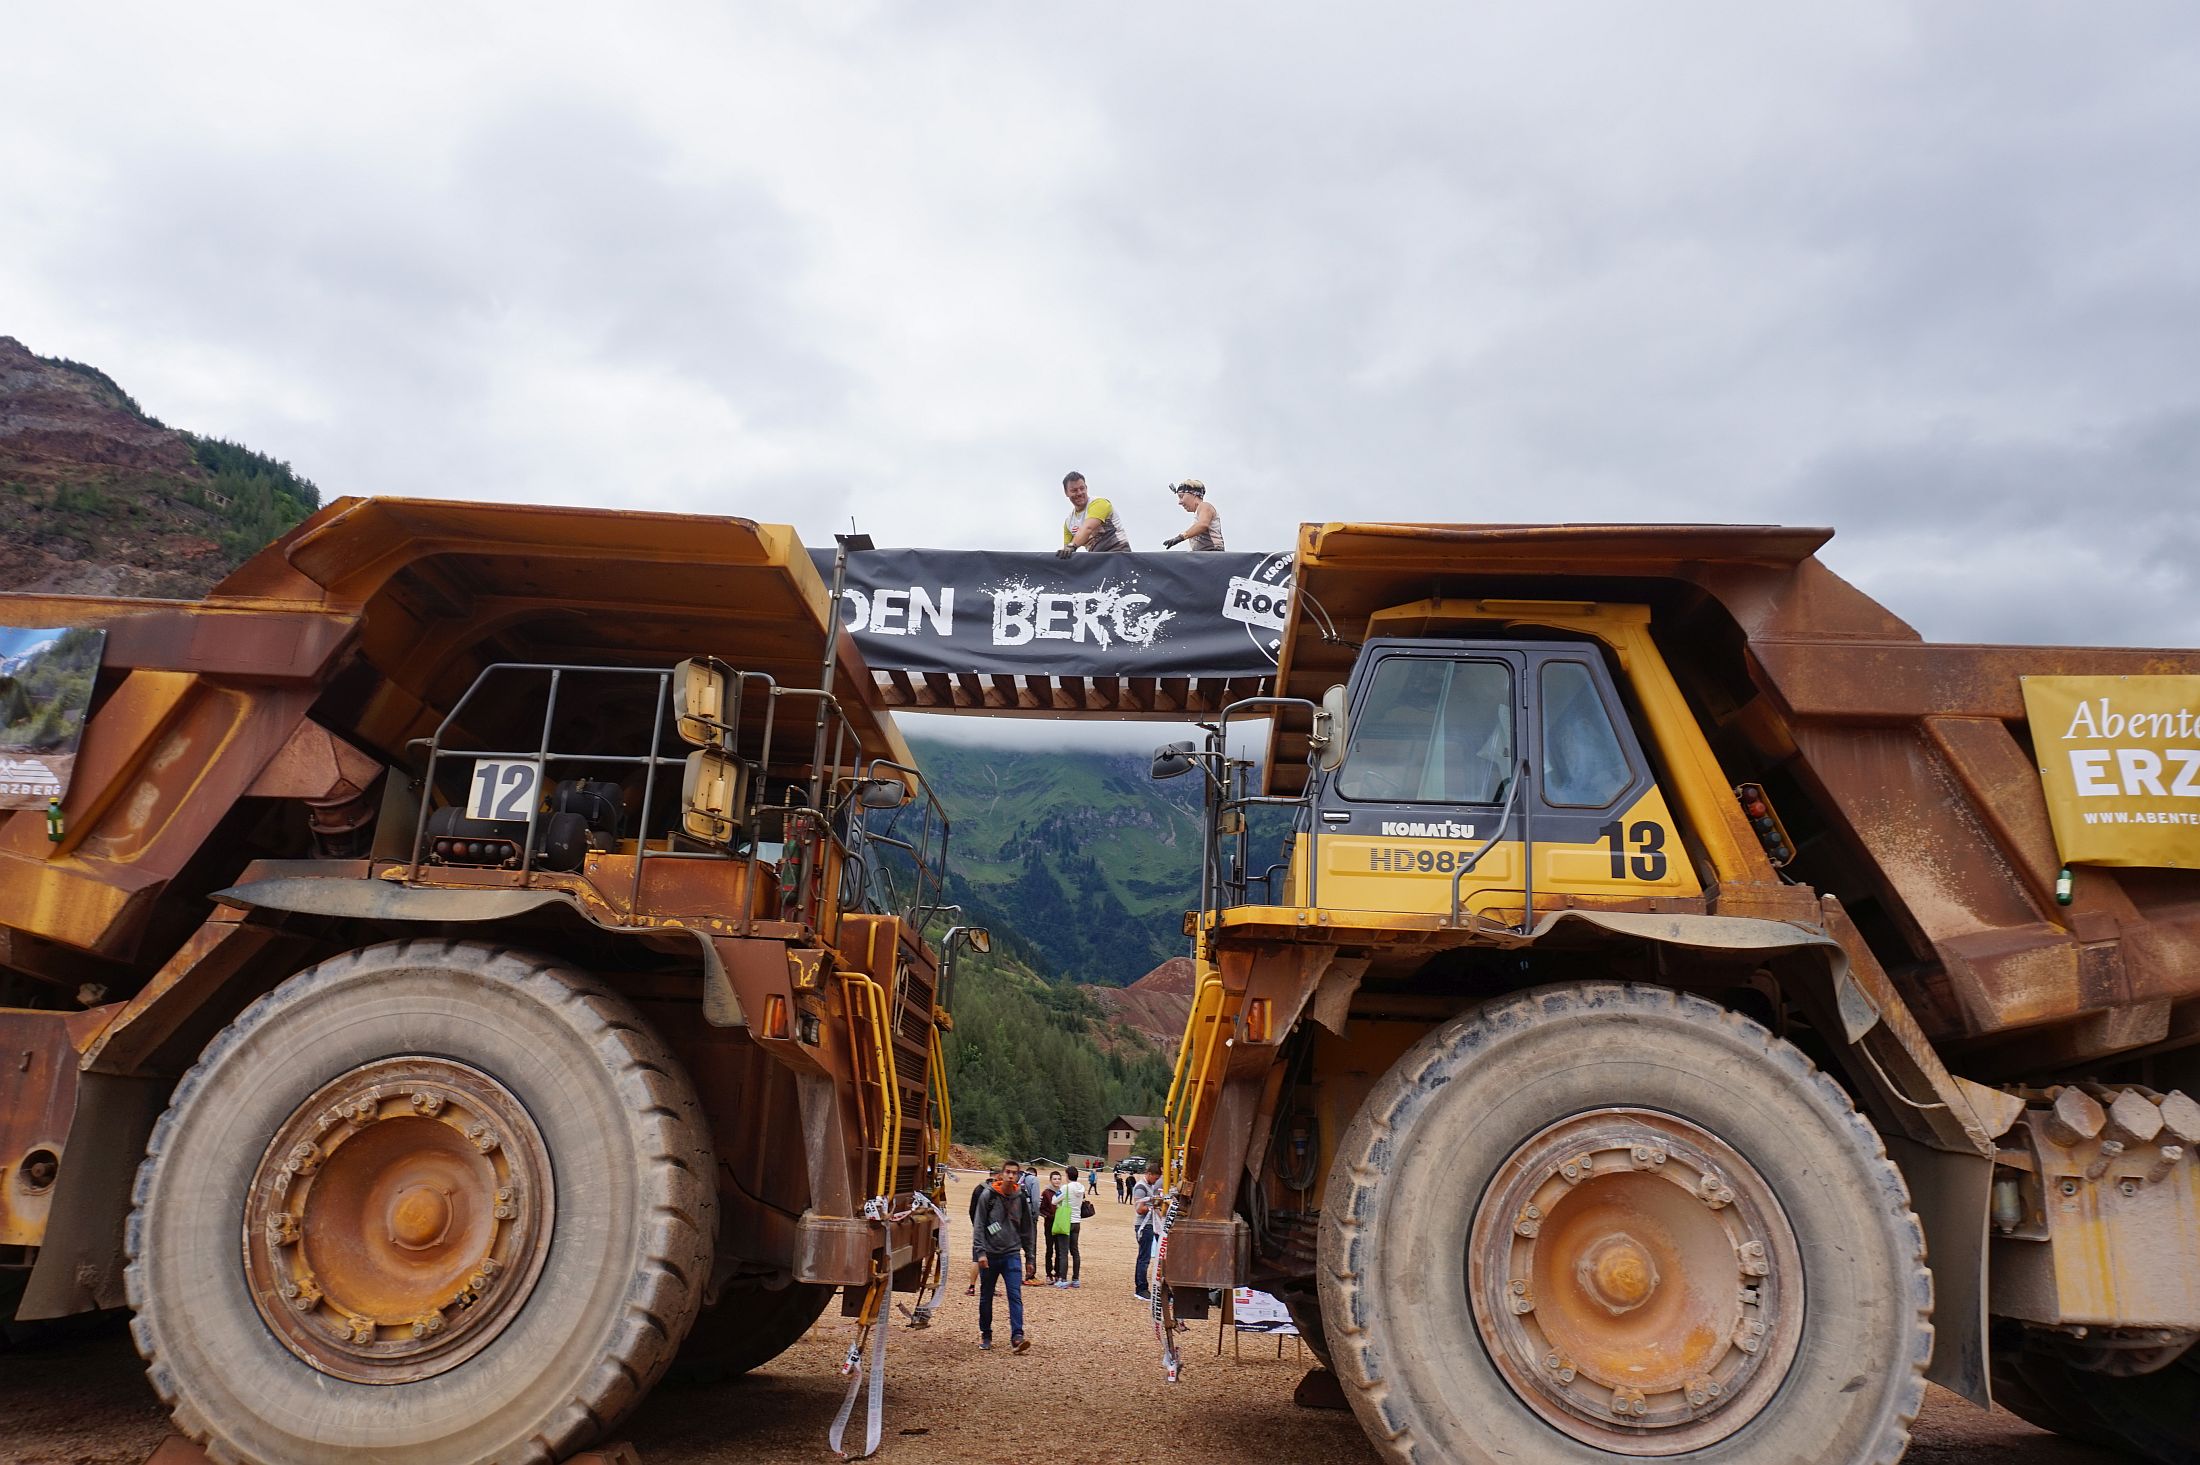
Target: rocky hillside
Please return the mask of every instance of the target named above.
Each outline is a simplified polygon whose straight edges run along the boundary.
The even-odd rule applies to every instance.
[[[318,490],[284,464],[233,443],[170,428],[151,415],[102,370],[82,363],[35,354],[13,337],[0,337],[0,589],[110,595],[194,597],[319,505]]]
[[[1189,957],[1172,957],[1128,987],[1081,986],[1079,990],[1095,1002],[1109,1019],[1131,1029],[1166,1053],[1174,1054],[1188,1021],[1195,991],[1196,968]]]

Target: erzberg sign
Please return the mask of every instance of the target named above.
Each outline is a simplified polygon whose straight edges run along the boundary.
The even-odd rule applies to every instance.
[[[2200,677],[2139,675],[2089,677],[2029,676],[2022,683],[2032,743],[2058,848],[2065,864],[2200,868]]]
[[[908,549],[851,552],[841,618],[871,667],[921,673],[1097,677],[1243,677],[1271,674],[1286,619],[1292,584],[1290,556],[1196,552],[1080,554],[1065,560],[1049,554]],[[821,550],[815,556],[821,574],[831,578],[832,554]]]

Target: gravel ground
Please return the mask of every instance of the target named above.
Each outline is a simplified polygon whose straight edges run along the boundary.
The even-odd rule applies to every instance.
[[[1129,1293],[1135,1250],[1128,1206],[1117,1206],[1110,1186],[1083,1231],[1084,1286],[1077,1290],[1027,1289],[1028,1355],[976,1350],[975,1301],[961,1295],[961,1271],[933,1328],[920,1333],[897,1327],[889,1338],[883,1460],[889,1465],[1024,1465],[1044,1440],[1085,1464],[1150,1458],[1156,1444],[1192,1459],[1306,1465],[1362,1465],[1375,1459],[1350,1413],[1300,1410],[1290,1398],[1309,1363],[1287,1342],[1278,1362],[1275,1340],[1246,1336],[1239,1357],[1217,1356],[1215,1323],[1194,1324],[1184,1336],[1183,1382],[1164,1385],[1146,1311]],[[812,1462],[828,1458],[824,1437],[845,1385],[836,1370],[854,1325],[831,1314],[780,1360],[742,1380],[714,1386],[661,1386],[621,1431],[649,1465],[730,1465],[734,1462]],[[0,1460],[28,1465],[138,1465],[162,1438],[165,1423],[124,1333],[111,1328],[75,1341],[0,1356]],[[1937,1389],[1931,1391],[1908,1461],[1941,1465],[2104,1465],[2118,1457],[2058,1440],[1998,1410],[1988,1415]],[[975,1177],[957,1177],[956,1249],[968,1255],[960,1205]],[[996,1343],[1006,1345],[1006,1317],[996,1319]]]

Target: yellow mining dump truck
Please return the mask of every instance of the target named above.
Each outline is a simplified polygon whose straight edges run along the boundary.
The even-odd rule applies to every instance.
[[[226,1461],[551,1461],[592,1440],[638,1402],[685,1344],[716,1369],[753,1367],[785,1349],[834,1297],[882,1325],[891,1289],[915,1290],[936,1263],[935,1162],[945,1142],[938,888],[947,829],[859,660],[831,629],[828,588],[790,530],[735,518],[346,499],[315,515],[195,604],[0,595],[0,624],[104,636],[72,777],[55,807],[0,814],[0,1264],[17,1321],[123,1306],[176,1426]]]
[[[2200,1461],[2200,877],[2191,827],[2200,821],[2200,652],[1932,646],[1813,557],[1826,532],[1767,528],[1306,526],[1276,696],[1233,706],[1206,745],[1163,748],[1155,772],[1208,781],[1208,863],[1194,929],[1201,980],[1167,1117],[1174,1190],[1162,1272],[1180,1308],[1236,1283],[1286,1299],[1387,1459],[1544,1465],[1673,1456],[1757,1465],[1861,1465],[1898,1458],[1929,1378],[2063,1432],[2160,1462]],[[1253,788],[1231,731],[1275,713],[1266,787]]]

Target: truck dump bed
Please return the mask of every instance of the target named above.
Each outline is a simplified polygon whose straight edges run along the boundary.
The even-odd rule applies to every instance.
[[[1277,676],[1281,695],[1314,698],[1347,675],[1371,612],[1438,597],[1626,602],[1651,606],[1653,634],[1730,777],[1765,783],[1799,849],[1791,875],[1841,900],[1931,1036],[1965,1054],[1968,1070],[2017,1077],[2074,1060],[2200,1039],[2200,871],[2088,867],[2077,872],[2072,904],[2055,901],[2060,864],[2026,720],[2022,677],[2200,675],[2200,650],[1935,645],[1814,557],[1831,530],[1749,526],[1444,526],[1324,524],[1301,527],[1297,589]],[[1283,724],[1271,744],[1271,788],[1294,793],[1305,778],[1305,725]]]
[[[256,797],[314,796],[352,776],[366,783],[379,762],[407,766],[406,744],[427,736],[485,665],[501,662],[667,665],[705,649],[792,686],[817,685],[830,594],[790,529],[735,518],[393,499],[335,501],[240,568],[199,603],[0,594],[0,624],[104,626],[103,670],[63,810],[65,838],[52,844],[39,810],[0,811],[0,963],[70,984],[92,980],[123,994],[199,923],[206,894],[227,884],[255,848],[247,830]],[[872,682],[851,645],[840,642],[842,705],[862,756],[910,761],[898,730],[867,694]],[[783,738],[789,755],[807,755],[806,739]],[[224,821],[238,825],[235,838],[210,838]]]

